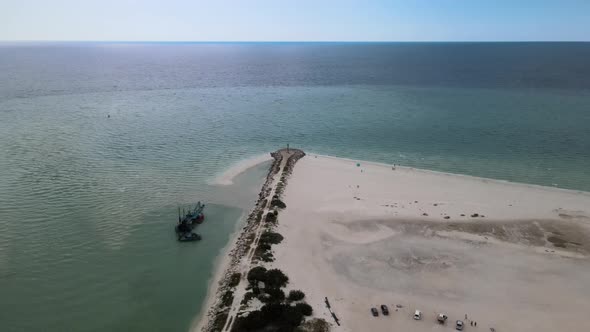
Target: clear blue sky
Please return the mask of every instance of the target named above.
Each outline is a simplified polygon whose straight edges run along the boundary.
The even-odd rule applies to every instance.
[[[140,41],[451,41],[590,40],[590,0],[349,0],[159,0],[0,0],[0,40],[77,40]]]

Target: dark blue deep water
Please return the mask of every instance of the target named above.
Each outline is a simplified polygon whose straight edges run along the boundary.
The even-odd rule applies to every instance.
[[[0,43],[0,331],[185,331],[200,309],[217,256],[228,240],[241,214],[251,207],[265,172],[264,165],[252,170],[229,187],[210,186],[211,179],[240,160],[289,144],[317,153],[579,190],[590,191],[590,43],[36,43]],[[175,243],[171,230],[178,204],[186,204],[200,199],[208,201],[208,221],[202,230],[206,240],[191,247]]]
[[[2,98],[106,92],[232,87],[310,87],[359,85],[472,88],[590,90],[590,43],[97,43],[9,44],[0,44],[0,70],[3,74],[0,84],[0,94]]]

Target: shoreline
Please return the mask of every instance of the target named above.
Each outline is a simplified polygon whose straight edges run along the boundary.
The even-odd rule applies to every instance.
[[[191,323],[188,331],[199,331],[203,328],[202,323],[206,320],[209,309],[212,307],[216,300],[217,286],[221,280],[230,262],[229,259],[229,253],[235,244],[248,217],[249,213],[245,210],[236,224],[235,230],[231,234],[227,244],[223,247],[214,263],[213,273],[211,277],[208,281],[207,294],[200,311]]]
[[[493,178],[483,177],[465,174],[440,171],[395,164],[396,169],[419,172],[427,174],[441,175],[453,177],[464,178],[475,180],[478,180],[485,183],[490,182],[494,182],[499,184],[516,185],[525,187],[559,191],[569,193],[581,194],[590,196],[590,191],[586,191],[577,189],[570,189],[553,186],[549,186],[530,183],[520,182]],[[341,161],[348,161],[358,163],[365,164],[377,166],[382,166],[391,168],[394,164],[388,164],[380,162],[361,160],[313,153],[309,153],[308,156],[311,157],[317,156],[323,158]]]

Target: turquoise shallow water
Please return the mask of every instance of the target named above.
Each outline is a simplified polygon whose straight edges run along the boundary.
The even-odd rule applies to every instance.
[[[0,68],[6,75],[0,78],[0,326],[1,331],[185,331],[200,309],[216,257],[226,244],[240,216],[251,208],[269,164],[261,165],[240,176],[234,185],[220,188],[207,183],[237,161],[291,144],[309,152],[579,190],[590,191],[590,85],[585,77],[588,63],[572,61],[550,68],[530,64],[522,49],[544,54],[545,46],[496,46],[496,54],[510,70],[497,63],[480,70],[491,53],[473,50],[459,45],[432,55],[432,46],[410,45],[384,50],[374,45],[346,46],[239,46],[216,45],[160,46],[129,45],[69,47],[0,47]],[[207,221],[201,229],[205,240],[184,246],[174,240],[172,229],[178,205],[198,200],[208,202]],[[550,59],[588,52],[588,46],[568,46],[577,52],[553,51]],[[461,61],[450,62],[454,47],[463,49]],[[431,62],[446,66],[438,72]]]

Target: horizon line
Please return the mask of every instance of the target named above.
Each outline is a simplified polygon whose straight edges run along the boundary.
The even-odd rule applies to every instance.
[[[228,40],[177,40],[0,40],[0,43],[204,43],[290,43],[588,43],[590,40],[455,40],[439,41],[431,40],[401,41],[389,40],[391,41],[369,40],[364,41],[346,40],[320,40],[316,41],[310,40],[289,40],[285,41],[277,40],[250,40],[244,41],[234,40],[236,41]]]

